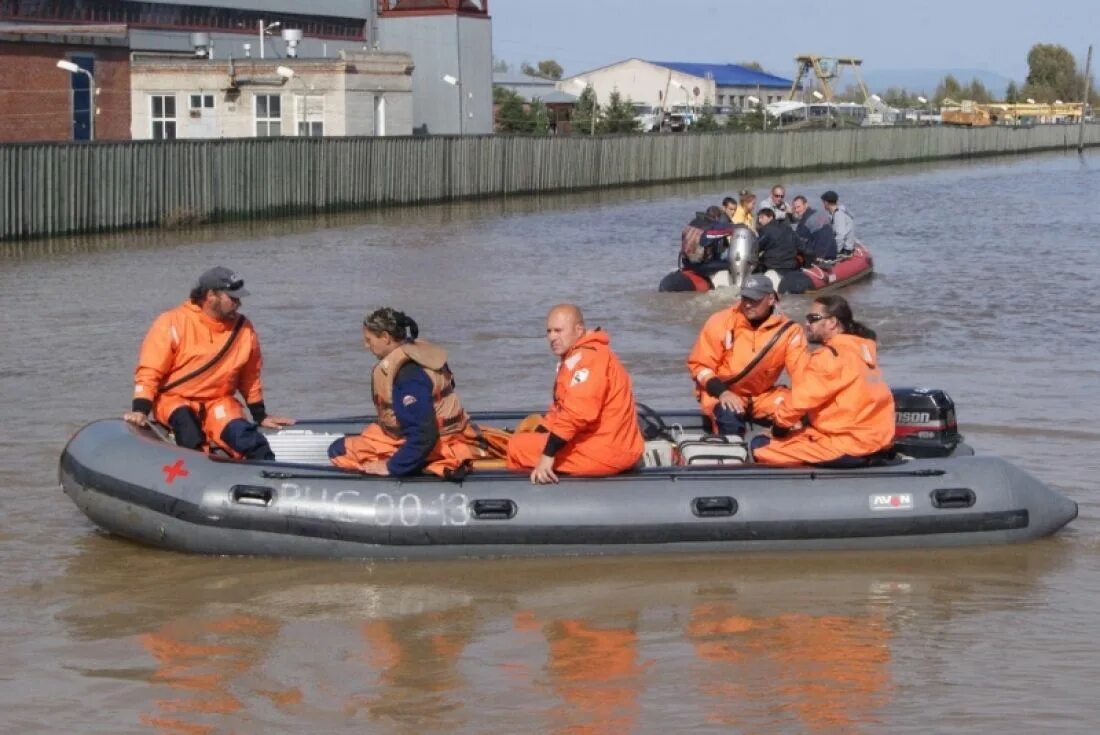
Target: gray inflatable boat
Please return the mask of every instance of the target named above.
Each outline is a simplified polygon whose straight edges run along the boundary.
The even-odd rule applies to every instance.
[[[91,520],[107,532],[165,549],[207,554],[371,558],[426,558],[935,547],[1021,542],[1053,534],[1077,516],[1077,504],[1001,458],[974,456],[955,431],[954,406],[942,391],[897,391],[899,458],[855,469],[769,468],[746,463],[743,444],[703,434],[698,412],[642,413],[648,443],[644,467],[610,478],[563,477],[559,485],[533,486],[525,473],[477,468],[459,484],[429,476],[398,479],[366,476],[329,467],[325,450],[336,437],[358,433],[371,417],[305,422],[269,435],[277,462],[238,462],[176,447],[151,432],[112,418],[93,422],[73,436],[60,458],[61,487]],[[479,423],[508,428],[526,414],[497,412],[474,416]]]

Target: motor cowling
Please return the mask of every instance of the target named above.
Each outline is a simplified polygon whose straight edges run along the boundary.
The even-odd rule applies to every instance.
[[[938,389],[914,388],[894,388],[892,392],[895,401],[896,423],[894,450],[916,458],[948,456],[953,453],[964,438],[959,434],[954,402],[945,391]]]
[[[739,288],[747,276],[751,274],[756,264],[758,255],[756,241],[756,236],[751,229],[743,225],[735,225],[730,236],[729,259],[731,282],[732,286]]]

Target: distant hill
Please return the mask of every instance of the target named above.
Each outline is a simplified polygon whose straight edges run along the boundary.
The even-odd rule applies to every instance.
[[[861,75],[871,92],[880,92],[890,87],[901,87],[913,92],[921,92],[932,93],[943,78],[949,74],[954,76],[961,84],[969,84],[972,79],[978,79],[996,97],[1002,96],[1011,79],[999,73],[980,69],[955,68],[951,69],[861,70]],[[846,71],[841,78],[841,88],[855,83],[853,75]]]

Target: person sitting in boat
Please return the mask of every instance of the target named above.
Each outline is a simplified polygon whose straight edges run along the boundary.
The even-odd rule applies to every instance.
[[[801,463],[842,467],[861,466],[893,445],[895,434],[895,408],[893,396],[878,368],[875,332],[855,320],[848,302],[841,296],[826,296],[815,299],[806,318],[806,333],[810,342],[821,345],[791,372],[791,391],[773,415],[773,437],[759,437],[752,442],[755,462],[767,464]]]
[[[854,219],[844,204],[839,204],[838,194],[834,191],[830,190],[823,193],[821,197],[824,209],[828,212],[834,233],[837,248],[838,256],[843,257],[849,255],[853,252],[856,242],[854,227]]]
[[[742,286],[740,299],[730,307],[713,314],[704,325],[686,361],[703,414],[711,418],[716,433],[744,436],[747,416],[767,420],[788,395],[788,388],[776,384],[785,368],[789,374],[806,355],[806,342],[796,324],[777,310],[778,296],[772,281],[766,275],[749,275]]]
[[[837,245],[834,232],[828,214],[809,207],[807,199],[800,194],[792,200],[792,211],[797,219],[795,224],[796,232],[805,244],[808,250],[814,254],[816,260],[831,261],[835,260],[837,255]],[[813,263],[806,263],[807,267]]]
[[[443,478],[466,469],[470,460],[494,456],[503,457],[504,441],[495,446],[485,438],[490,433],[473,426],[455,391],[455,381],[447,362],[447,353],[442,347],[418,338],[419,328],[415,321],[402,312],[386,307],[372,312],[363,321],[363,345],[378,359],[371,376],[372,397],[377,413],[377,421],[367,426],[359,436],[339,438],[329,448],[328,453],[333,465],[374,475],[408,476],[425,470]]]
[[[780,184],[776,184],[771,188],[769,197],[764,201],[763,206],[772,210],[777,221],[785,222],[789,222],[793,220],[793,214],[788,203],[785,199],[785,188]]]
[[[122,416],[129,423],[144,427],[151,413],[159,423],[171,427],[177,445],[190,449],[219,448],[236,458],[274,460],[273,452],[257,425],[272,428],[293,424],[293,419],[266,414],[261,376],[262,358],[259,340],[250,320],[238,313],[242,298],[248,295],[242,279],[230,269],[218,266],[204,272],[185,303],[158,316],[145,336],[139,353],[131,410]],[[253,421],[245,419],[242,405],[236,396],[239,392],[244,397]]]
[[[697,213],[695,218],[681,231],[681,267],[706,275],[728,268],[727,255],[732,226],[728,218],[720,207],[712,206],[702,213]]]
[[[775,271],[781,276],[791,271],[800,270],[799,253],[802,248],[802,244],[795,232],[785,223],[777,219],[773,210],[764,206],[757,215],[758,227],[757,247],[758,251],[758,268],[760,272]]]
[[[636,406],[630,376],[610,347],[607,333],[599,329],[587,330],[581,310],[575,304],[563,303],[553,307],[547,316],[546,335],[551,350],[559,359],[551,407],[534,431],[517,431],[508,443],[507,460],[509,469],[531,469],[530,481],[536,484],[557,483],[559,472],[576,475],[597,476],[613,475],[633,468],[644,453],[644,442],[638,426]]]
[[[751,190],[743,189],[738,192],[738,198],[727,197],[723,199],[722,206],[733,225],[744,225],[756,233],[756,221],[755,216],[756,196]]]

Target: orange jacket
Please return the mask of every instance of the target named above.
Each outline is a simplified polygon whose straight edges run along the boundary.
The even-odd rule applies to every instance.
[[[134,398],[155,401],[165,385],[203,366],[222,348],[231,333],[233,324],[210,318],[196,305],[189,301],[158,316],[143,341],[135,374]],[[197,377],[169,390],[166,394],[202,401],[232,396],[239,391],[249,405],[264,400],[261,378],[262,358],[258,337],[250,322],[246,319],[233,344],[217,364]]]
[[[864,456],[892,446],[895,433],[895,407],[892,394],[877,365],[877,349],[874,341],[847,334],[840,334],[831,338],[824,346],[812,353],[792,375],[791,399],[781,404],[774,417],[778,426],[791,426],[804,416],[808,416],[810,425],[841,455]]]
[[[732,307],[713,314],[704,325],[687,360],[687,366],[696,384],[697,396],[707,405],[716,401],[705,392],[706,383],[713,378],[728,380],[739,374],[780,329],[792,320],[776,312],[755,328],[741,312],[737,301]],[[746,398],[761,394],[774,386],[785,368],[792,376],[798,364],[806,358],[806,342],[801,329],[796,325],[790,327],[749,374],[735,384],[731,389],[736,395]]]
[[[546,429],[570,444],[583,444],[606,454],[609,459],[629,457],[628,464],[637,461],[644,451],[644,441],[638,428],[637,411],[629,375],[609,346],[610,339],[606,332],[596,330],[585,333],[560,360],[554,388],[553,403],[545,419]]]

